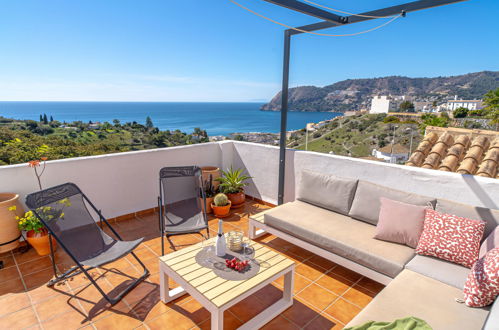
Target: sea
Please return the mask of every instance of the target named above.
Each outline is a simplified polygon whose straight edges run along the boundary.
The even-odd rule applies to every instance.
[[[237,132],[264,132],[277,133],[280,129],[280,112],[259,110],[263,103],[249,102],[245,103],[213,102],[28,102],[0,101],[0,116],[10,118],[39,120],[40,114],[45,114],[60,122],[84,121],[101,122],[117,119],[122,123],[135,121],[139,123],[145,123],[146,117],[150,116],[155,126],[162,130],[179,130],[189,133],[196,127],[206,130],[210,136],[221,135],[227,135]],[[317,122],[341,115],[341,113],[329,112],[309,112],[289,111],[288,115],[287,130],[303,129],[310,122]]]

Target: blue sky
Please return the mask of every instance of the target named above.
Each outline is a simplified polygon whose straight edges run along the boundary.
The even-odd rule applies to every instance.
[[[244,11],[227,0],[87,0],[76,1],[2,0],[0,6],[0,100],[15,100],[150,101],[265,101],[279,91],[282,71],[282,28]],[[427,76],[452,75],[484,70],[499,70],[499,19],[499,0],[472,0],[410,14],[375,32],[353,37],[323,37],[305,34],[293,38],[290,85],[325,85],[348,78],[375,77],[390,75]],[[242,4],[284,23],[297,26],[318,21],[313,18],[272,5],[260,0],[237,0]],[[313,0],[318,3],[347,11],[358,12],[399,4],[405,1],[369,0]],[[368,29],[383,22],[378,20],[323,31],[333,33],[350,33]]]

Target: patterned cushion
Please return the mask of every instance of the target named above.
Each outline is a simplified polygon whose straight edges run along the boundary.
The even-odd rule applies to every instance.
[[[499,248],[494,248],[487,253],[484,257],[479,259],[473,266],[464,287],[464,297],[466,305],[472,307],[483,307],[489,305],[494,302],[494,301],[499,294]]]
[[[416,249],[417,254],[427,255],[435,257],[466,266],[470,269],[478,258],[480,246],[480,242],[484,232],[485,222],[477,220],[473,220],[449,214],[440,213],[430,209],[426,209],[423,231]]]

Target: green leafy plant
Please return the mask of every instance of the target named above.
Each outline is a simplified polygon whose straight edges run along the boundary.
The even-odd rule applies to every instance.
[[[229,201],[227,196],[223,193],[218,193],[214,198],[213,202],[215,206],[225,206],[229,204]]]
[[[242,192],[244,187],[248,185],[245,181],[252,178],[251,176],[244,175],[242,169],[238,169],[234,170],[232,166],[226,171],[222,171],[222,177],[215,179],[221,183],[219,187],[221,192],[226,193],[237,193]]]
[[[30,210],[26,212],[22,217],[16,216],[15,218],[18,222],[18,227],[20,230],[29,231],[33,230],[38,233],[43,232],[45,227],[38,217],[36,216],[34,212]],[[48,221],[60,219],[63,219],[65,215],[64,210],[65,207],[71,207],[71,202],[66,198],[56,202],[63,206],[60,208],[54,208],[49,206],[41,207],[35,211]],[[9,211],[15,212],[17,209],[16,205],[9,207]]]
[[[464,118],[468,116],[469,110],[467,108],[463,107],[459,107],[453,111],[453,114],[454,118]]]

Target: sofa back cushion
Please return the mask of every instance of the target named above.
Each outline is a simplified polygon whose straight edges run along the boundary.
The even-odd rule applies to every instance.
[[[442,213],[447,213],[456,215],[462,217],[479,220],[486,222],[486,225],[483,239],[487,238],[490,233],[494,230],[497,225],[499,225],[499,210],[482,207],[477,207],[469,205],[459,203],[443,199],[438,199],[435,210]]]
[[[301,174],[301,179],[298,186],[297,195],[298,200],[305,202],[324,208],[343,214],[347,215],[350,209],[353,197],[359,180],[342,178],[333,175],[304,170]]]
[[[415,205],[426,206],[430,203],[434,206],[437,199],[420,195],[409,193],[394,189],[372,183],[367,181],[359,180],[355,194],[349,214],[353,218],[376,225],[378,221],[381,206],[380,197],[382,197],[401,202]]]
[[[482,258],[486,253],[495,248],[499,248],[499,225],[495,227],[495,228],[486,238],[482,243],[480,249],[479,258]]]

